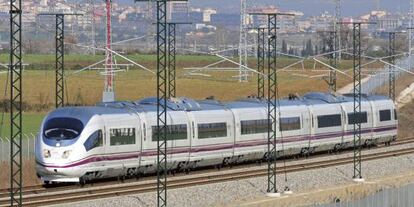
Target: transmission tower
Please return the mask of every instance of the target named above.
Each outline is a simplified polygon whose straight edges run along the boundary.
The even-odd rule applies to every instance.
[[[268,95],[268,105],[267,109],[268,125],[268,131],[267,156],[268,171],[267,175],[267,195],[273,197],[281,196],[277,189],[276,169],[277,147],[276,149],[278,123],[280,107],[278,103],[278,94],[277,65],[277,16],[294,16],[293,14],[281,13],[251,13],[251,15],[263,15],[267,16],[268,20],[268,37],[268,75],[268,89],[267,87]]]
[[[411,67],[411,57],[412,43],[413,33],[412,29],[414,26],[414,0],[410,0],[409,18],[409,26],[408,43],[408,53],[410,58],[409,63],[410,69]]]
[[[266,37],[265,28],[257,28],[257,34],[258,32],[257,39],[257,70],[260,74],[258,74],[258,89],[257,98],[262,99],[266,98],[265,97],[265,76],[261,75],[265,73],[265,69],[266,45]]]
[[[95,26],[95,0],[88,0],[89,9],[88,14],[89,12],[88,17],[91,25],[90,38],[90,39],[92,43],[92,47],[89,49],[91,50],[93,55],[97,54],[95,49],[97,45],[96,44]]]
[[[9,69],[10,79],[10,145],[10,206],[22,206],[22,188],[23,184],[22,175],[22,112],[22,29],[22,0],[10,0],[10,57]]]
[[[358,117],[361,113],[361,91],[362,93],[361,84],[361,53],[362,55],[361,46],[361,23],[353,23],[353,52],[354,56],[353,60],[354,68],[354,73],[353,77],[354,81],[354,117]],[[353,179],[362,179],[361,158],[361,149],[362,145],[361,138],[361,122],[357,119],[359,121],[354,121],[354,174]]]
[[[168,82],[168,93],[167,98],[172,98],[176,97],[176,31],[177,25],[191,24],[192,23],[182,22],[169,22],[167,23],[168,27],[168,72],[167,78]]]
[[[65,105],[64,98],[64,55],[64,51],[65,22],[64,20],[65,16],[80,16],[83,14],[67,13],[40,13],[39,16],[55,16],[55,22],[56,20],[55,27],[56,27],[55,34],[55,72],[56,76],[55,87],[55,104],[56,108],[62,107]]]
[[[112,34],[111,25],[111,11],[112,7],[111,0],[105,0],[106,2],[106,45],[105,74],[105,86],[103,94],[103,102],[111,102],[115,100],[115,97],[113,85],[113,80],[114,76],[113,71],[113,64],[114,62],[112,53],[111,49],[112,39],[111,33]]]
[[[337,68],[338,64],[338,58],[336,45],[338,36],[336,31],[330,31],[329,34],[329,42],[328,40],[329,52],[332,54],[329,54],[329,60],[330,66],[333,68],[330,68],[329,77],[329,82],[328,80],[329,87],[329,91],[332,93],[336,92],[337,88],[337,74],[335,69]]]
[[[336,44],[335,46],[339,51],[336,55],[339,62],[341,60],[342,54],[341,50],[342,46],[341,39],[341,24],[338,23],[341,21],[342,17],[341,10],[342,12],[341,0],[335,0],[335,15],[334,26],[334,30],[336,34]]]
[[[395,59],[396,41],[395,43],[396,37],[396,32],[390,32],[389,35],[389,50],[388,48],[389,63],[392,65],[389,65],[389,98],[395,101],[395,92],[396,80],[395,73],[394,69]]]
[[[359,182],[363,182],[364,180],[362,176],[362,155],[361,151],[362,147],[361,132],[361,119],[357,118],[360,117],[362,108],[361,103],[362,95],[361,72],[362,65],[361,64],[362,49],[361,46],[361,24],[376,24],[372,22],[354,22],[350,23],[348,22],[344,22],[340,24],[351,24],[353,27],[353,89],[353,114],[355,118],[353,125],[353,146],[354,150],[353,165],[353,177],[354,181]]]
[[[247,45],[248,47],[247,40],[248,36],[247,25],[247,1],[249,0],[240,0],[240,7],[241,5],[240,12],[240,28],[239,49],[239,82],[246,82],[247,80],[247,75],[248,77],[247,70],[244,68],[248,66],[248,52]]]
[[[168,88],[168,35],[167,12],[167,2],[176,1],[184,1],[182,0],[135,0],[135,2],[156,2],[157,12],[156,24],[157,28],[157,75],[157,129],[156,133],[157,143],[157,207],[163,207],[167,206],[167,142],[168,138],[167,127],[167,110]]]

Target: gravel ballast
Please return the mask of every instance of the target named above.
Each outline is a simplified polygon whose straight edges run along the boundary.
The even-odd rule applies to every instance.
[[[264,197],[267,186],[267,176],[214,184],[203,185],[179,189],[174,189],[168,190],[168,206],[201,206],[219,206],[236,205],[244,201],[250,201]],[[337,186],[344,185],[352,183],[353,168],[352,164],[300,172],[290,173],[287,176],[288,180],[287,184],[294,193],[298,193],[317,190]],[[406,173],[414,170],[414,155],[404,155],[406,156],[393,157],[385,159],[363,162],[362,167],[364,177],[368,181],[388,176],[393,176]],[[76,203],[57,205],[52,205],[55,207],[83,207],[106,206],[156,206],[156,192],[149,193],[86,201]],[[375,149],[370,151],[365,151],[364,154],[369,153],[413,147],[414,143],[392,147]],[[280,190],[285,189],[285,176],[281,174],[277,178],[278,185]],[[325,157],[308,160],[301,160],[287,163],[294,164],[330,159]],[[352,156],[352,152],[339,155],[330,155],[333,157],[347,157]],[[219,173],[229,173],[224,170]]]

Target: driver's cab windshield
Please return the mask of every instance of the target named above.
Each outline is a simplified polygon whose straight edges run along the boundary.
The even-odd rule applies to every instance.
[[[77,138],[81,133],[84,127],[82,122],[80,120],[73,118],[52,118],[47,121],[44,126],[44,130],[43,133],[46,138],[56,140],[69,140]]]

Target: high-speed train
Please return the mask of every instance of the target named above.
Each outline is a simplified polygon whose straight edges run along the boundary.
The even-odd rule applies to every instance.
[[[156,98],[149,98],[136,102],[122,102],[104,103],[88,107],[63,107],[50,112],[43,121],[36,142],[36,165],[38,176],[45,182],[81,182],[101,178],[138,175],[156,172],[157,144],[157,121]],[[268,125],[266,100],[262,100],[250,98],[233,102],[223,103],[212,99],[197,101],[187,98],[175,98],[168,101],[167,108],[168,152],[167,157],[169,170],[186,170],[204,166],[228,164],[266,159]],[[353,146],[354,121],[362,122],[361,134],[364,146],[380,143],[388,143],[396,139],[398,122],[394,102],[388,98],[381,96],[363,96],[361,104],[361,113],[353,114],[353,95],[337,95],[321,93],[310,93],[304,96],[279,101],[280,111],[276,127],[277,137],[277,151],[279,155],[292,155],[332,150],[337,150]]]

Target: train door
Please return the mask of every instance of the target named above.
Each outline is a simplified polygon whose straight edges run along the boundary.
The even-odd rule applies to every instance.
[[[168,145],[167,143],[168,151],[167,156],[170,164],[170,168],[173,169],[178,167],[178,165],[182,165],[181,163],[187,161],[189,152],[188,149],[190,134],[190,125],[188,120],[187,113],[183,111],[172,111],[168,113],[168,134],[167,132],[168,140]]]
[[[193,142],[195,138],[195,127],[194,118],[191,112],[186,112],[185,111],[188,122],[189,130],[189,134],[188,151],[188,159],[185,161],[189,162],[190,160],[192,148]]]
[[[108,144],[107,142],[108,138],[107,129],[106,125],[105,120],[102,116],[103,115],[98,115],[100,122],[101,120],[102,126],[103,126],[101,130],[102,130],[102,149],[101,151],[102,155],[106,155]],[[104,160],[105,161],[98,162],[99,167],[105,168],[106,164],[106,161],[105,156],[103,156]]]
[[[126,174],[130,176],[134,175],[138,175],[138,172],[140,168],[141,162],[141,158],[143,142],[144,133],[146,129],[145,128],[145,124],[143,116],[138,112],[139,111],[134,110],[136,116],[135,127],[136,132],[135,134],[136,144],[138,145],[136,155],[136,159],[133,163],[132,165],[125,165],[125,162],[123,167],[127,169],[127,173]]]
[[[309,133],[308,140],[308,146],[310,149],[311,145],[311,141],[312,139],[315,135],[315,123],[314,119],[315,119],[313,111],[313,107],[311,106],[308,107],[309,111],[309,128],[308,135]]]
[[[347,114],[345,106],[342,104],[340,105],[342,117],[342,128],[341,139],[339,144],[342,146],[343,145],[345,141],[345,137],[344,137],[347,130]]]
[[[231,118],[232,125],[230,122],[230,125],[228,127],[229,132],[231,133],[230,136],[233,140],[232,154],[233,158],[235,155],[236,139],[236,134],[238,130],[238,127],[240,122],[238,116],[237,118],[235,114],[232,110],[228,110],[230,111],[232,115],[232,120]]]
[[[196,135],[196,131],[195,131],[197,124],[196,126],[195,120],[194,113],[190,112],[187,112],[187,116],[190,123],[190,134],[191,134],[189,142],[189,149],[188,160],[191,161],[191,159],[194,155],[193,150],[194,150],[194,146]]]
[[[370,126],[369,124],[370,131],[370,135],[371,139],[372,139],[376,138],[374,137],[375,135],[374,130],[376,126],[375,115],[376,114],[375,112],[376,110],[375,103],[371,101],[369,101],[369,109],[367,111],[368,114],[367,115],[368,122],[371,121]]]
[[[141,136],[138,143],[140,147],[139,146],[138,161],[138,168],[142,167],[142,159],[143,155],[144,147],[143,148],[145,142],[148,138],[147,131],[147,127],[148,125],[146,121],[145,114],[141,114],[140,117],[140,121],[141,121],[140,125],[141,129]]]

